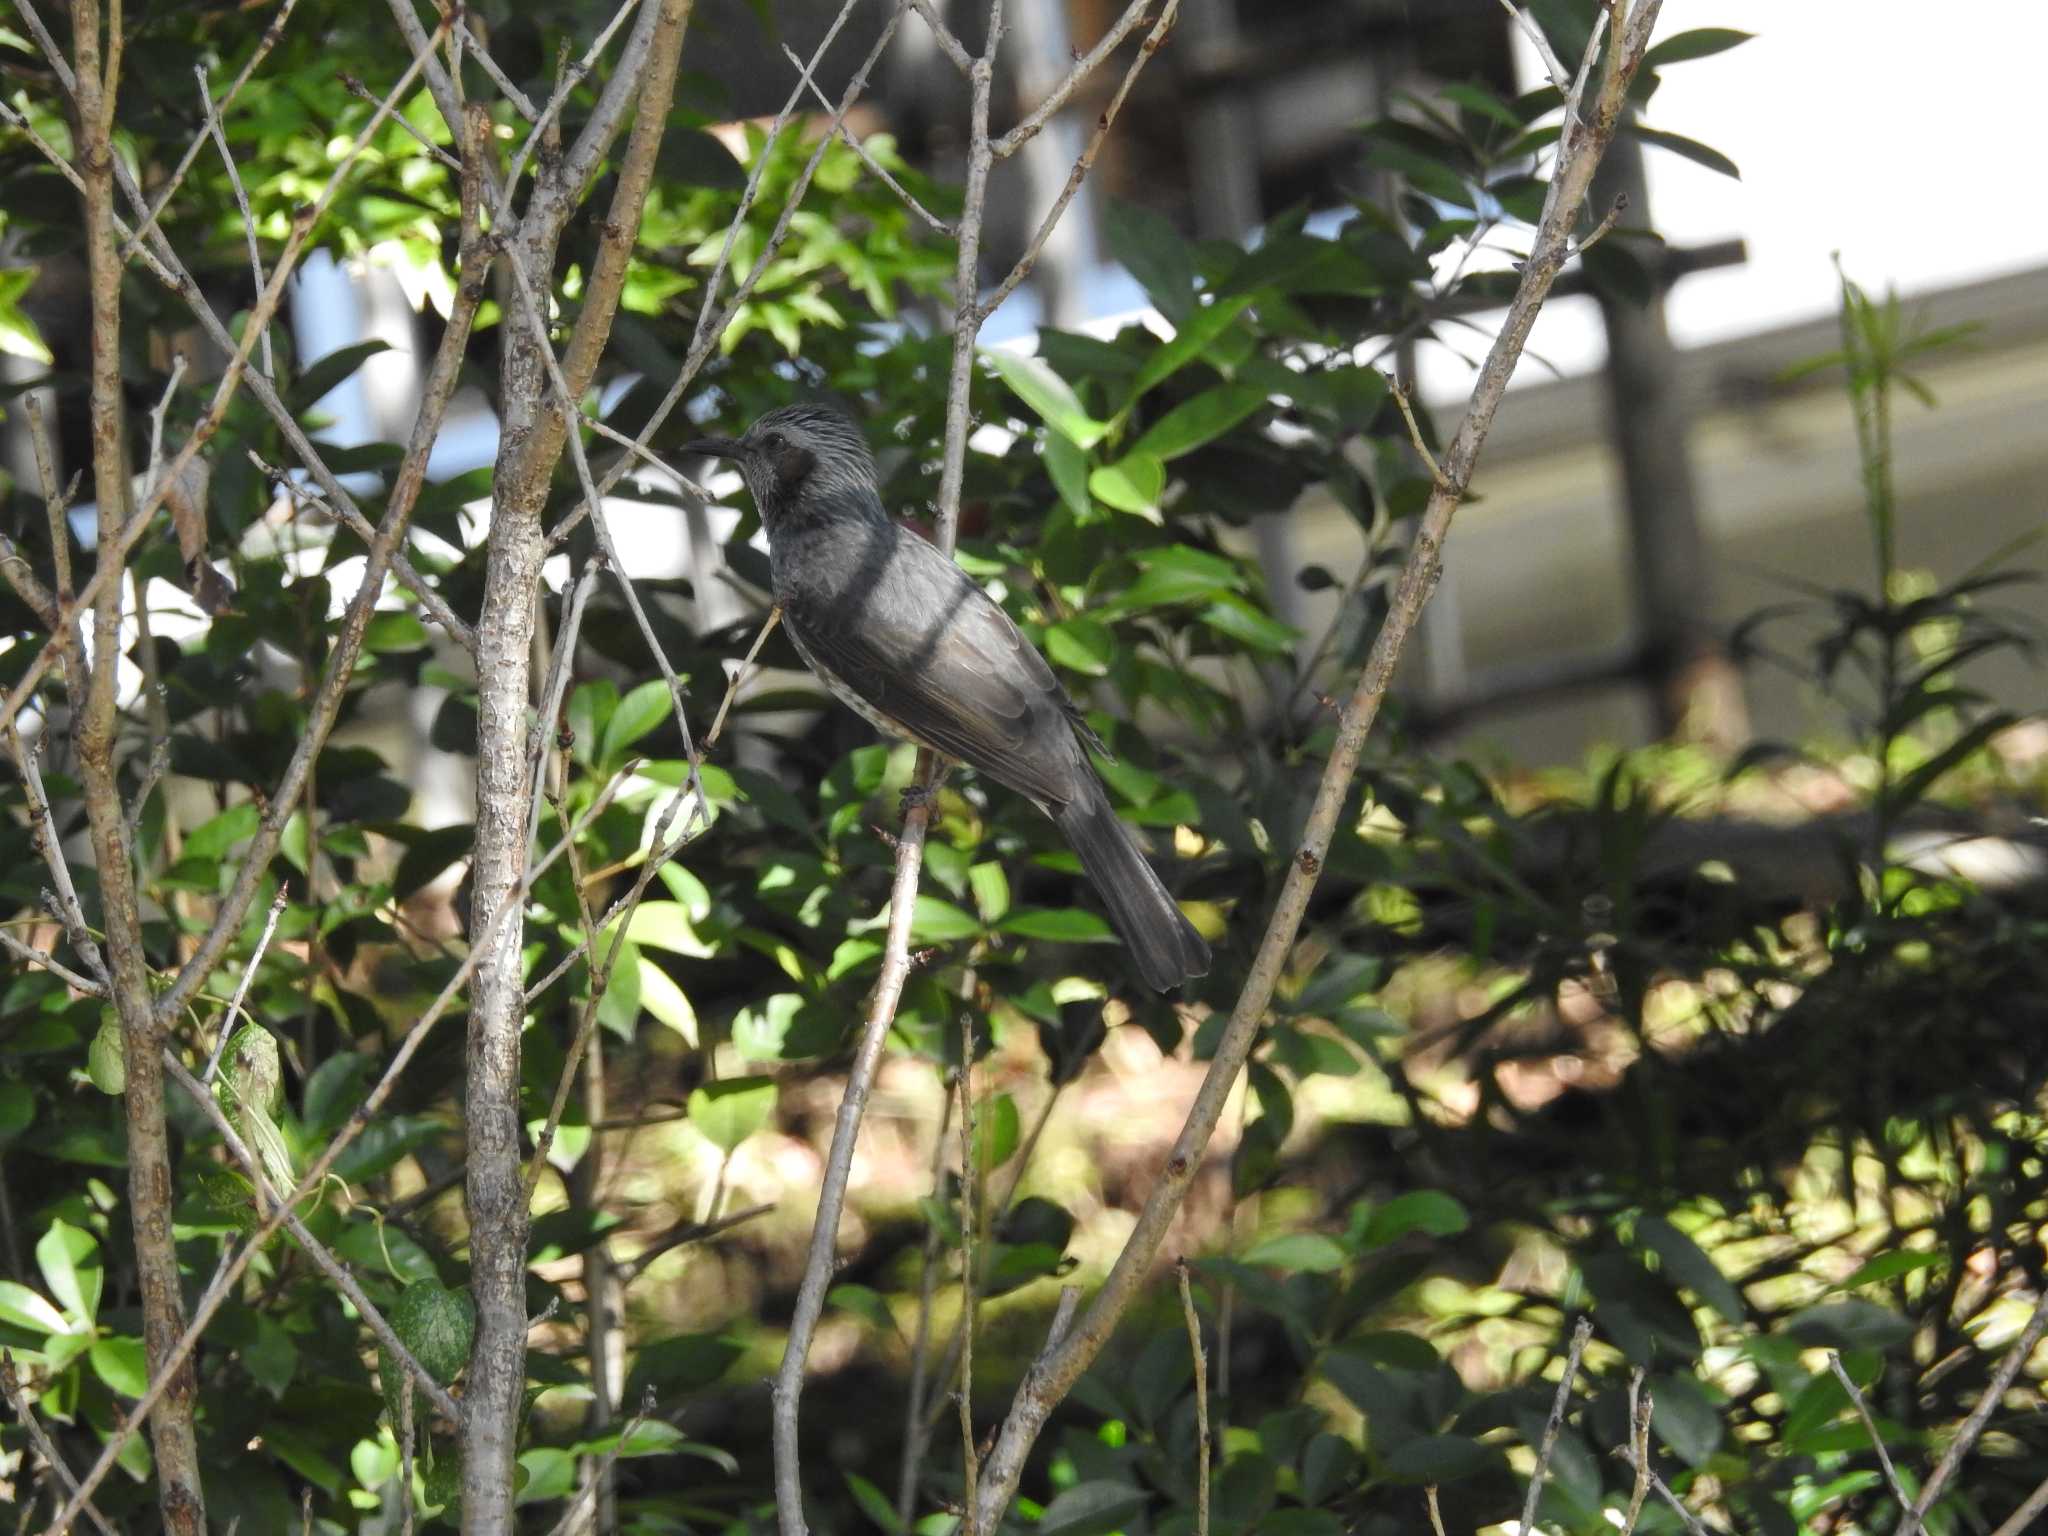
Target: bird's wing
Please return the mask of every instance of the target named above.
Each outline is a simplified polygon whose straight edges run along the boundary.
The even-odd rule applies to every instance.
[[[862,557],[784,600],[784,618],[813,660],[883,716],[902,725],[907,733],[1048,807],[1063,804],[1075,794],[1075,772],[1086,771],[1071,705],[1053,672],[1001,608],[940,551],[915,534],[894,528],[863,531]]]

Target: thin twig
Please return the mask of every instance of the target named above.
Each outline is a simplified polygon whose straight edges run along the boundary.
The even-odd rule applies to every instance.
[[[401,1536],[412,1536],[415,1526],[415,1498],[413,1484],[413,1466],[416,1435],[414,1381],[409,1375],[400,1385],[400,1472]]]
[[[1027,1371],[984,1469],[979,1503],[963,1522],[966,1536],[994,1533],[1014,1496],[1031,1448],[1050,1414],[1096,1357],[1141,1286],[1184,1199],[1288,962],[1361,756],[1398,662],[1439,575],[1442,547],[1531,328],[1568,255],[1571,236],[1598,162],[1616,128],[1663,0],[1638,0],[1629,13],[1619,67],[1605,74],[1592,117],[1580,121],[1577,101],[1568,104],[1558,163],[1532,252],[1442,463],[1446,482],[1433,488],[1403,570],[1390,597],[1388,615],[1340,717],[1322,777],[1266,928],[1182,1130],[1118,1258],[1090,1306],[1059,1349],[1041,1358]],[[1581,73],[1589,72],[1600,35],[1597,28]]]
[[[1436,1484],[1431,1484],[1425,1487],[1426,1508],[1433,1536],[1446,1536],[1439,1505],[1438,1492]]]
[[[1916,1536],[1926,1516],[1980,1436],[2048,1327],[2048,1293],[2043,1294],[2021,1335],[2008,1350],[1967,1420],[1948,1446],[1900,1525],[1896,1536]]]
[[[219,114],[212,100],[205,64],[195,63],[193,70],[197,82],[204,124],[225,167],[243,222],[255,290],[260,293],[266,284],[257,238],[257,226],[232,152],[228,144]],[[274,379],[276,374],[270,336],[266,327],[261,340],[262,354],[261,370],[265,376]],[[153,465],[160,449],[161,411],[157,420],[158,433],[152,452]]]
[[[1034,268],[1055,227],[1080,188],[1125,101],[1147,63],[1165,41],[1177,19],[1180,0],[1167,0],[1158,20],[1149,31],[1113,96],[1098,118],[1089,139],[1076,160],[1063,187],[1026,248],[1004,279],[979,307],[982,319],[993,313],[1025,279]],[[1125,17],[1133,22],[1145,7],[1135,3]],[[1006,152],[999,143],[992,150],[999,156]]]
[[[108,994],[105,985],[68,968],[48,953],[38,950],[18,939],[8,929],[0,928],[0,948],[4,948],[25,963],[48,971],[74,989],[89,996],[104,997]]]
[[[1626,193],[1616,194],[1608,212],[1590,233],[1578,242],[1574,254],[1581,257],[1608,234],[1614,228],[1620,217],[1628,209],[1629,203]]]
[[[1395,401],[1407,426],[1413,448],[1430,472],[1433,483],[1440,487],[1447,485],[1442,469],[1426,443],[1413,409],[1408,390],[1396,381],[1388,379],[1389,393]],[[1370,570],[1369,558],[1364,569]]]
[[[1500,0],[1501,5],[1515,21],[1536,50],[1551,81],[1561,94],[1571,90],[1571,77],[1540,27],[1526,10],[1509,0]]]
[[[1063,110],[1081,85],[1139,25],[1150,8],[1151,0],[1132,0],[1114,24],[1088,52],[1081,56],[1046,96],[1005,135],[991,144],[995,158],[1004,159],[1017,153]],[[1162,20],[1170,27],[1174,4],[1170,4]]]
[[[39,767],[40,739],[32,746],[23,743],[11,718],[4,725],[5,741],[28,792],[31,841],[42,857],[54,883],[52,908],[65,930],[69,942],[89,971],[104,984],[111,981],[106,959],[87,926]]]
[[[476,31],[473,17],[466,12],[461,15],[459,23],[451,32],[451,39],[462,43],[507,100],[529,124],[536,122],[540,112],[526,95],[502,70],[491,56],[480,34]],[[453,71],[450,78],[459,80],[459,71]]]
[[[1208,1536],[1210,1516],[1210,1473],[1211,1451],[1208,1406],[1207,1361],[1201,1342],[1200,1327],[1191,1289],[1189,1266],[1184,1256],[1176,1260],[1176,1277],[1193,1364],[1198,1444],[1198,1474],[1196,1488],[1196,1536]],[[1434,1512],[1434,1488],[1429,1501]]]
[[[734,291],[722,305],[715,301],[740,229],[755,200],[770,159],[765,146],[753,168],[711,274],[705,283],[703,304],[682,367],[635,440],[642,447],[649,443],[694,381],[716,347],[727,325],[774,262],[839,124],[866,87],[867,78],[893,34],[901,14],[900,2],[864,63],[855,74],[811,156],[783,198],[783,206],[761,250]],[[847,0],[810,59],[813,71],[859,0]],[[587,501],[565,518],[547,536],[550,549],[558,547],[589,513]],[[766,144],[772,145],[787,124],[804,90],[799,82],[768,130]],[[607,494],[629,470],[625,460],[612,467],[599,484],[600,494]]]
[[[1632,1370],[1629,1387],[1630,1439],[1627,1458],[1633,1465],[1635,1477],[1630,1501],[1619,1536],[1632,1536],[1649,1492],[1651,1472],[1649,1440],[1654,1404],[1652,1395],[1645,1385],[1645,1371],[1639,1366]]]
[[[1575,1326],[1570,1341],[1563,1371],[1545,1425],[1525,1497],[1521,1519],[1521,1530],[1534,1531],[1535,1512],[1563,1422],[1584,1351],[1593,1331],[1590,1318],[1582,1317]]]
[[[728,712],[760,651],[781,617],[781,606],[777,604],[771,607],[748,650],[733,674],[712,725],[703,745],[703,750],[708,751],[722,729]]]
[[[976,1255],[976,1230],[979,1219],[977,1200],[977,1155],[972,1088],[972,1013],[961,1011],[961,1068],[955,1083],[959,1099],[958,1131],[961,1160],[959,1195],[959,1217],[961,1240],[961,1350],[956,1396],[962,1447],[963,1500],[968,1508],[974,1504],[978,1471],[978,1460],[972,1424],[973,1351],[977,1292]]]
[[[1830,1368],[1860,1416],[1880,1463],[1887,1485],[1902,1511],[1911,1507],[1912,1499],[1902,1485],[1877,1424],[1862,1393],[1846,1371],[1838,1352],[1829,1351]]]
[[[294,1212],[303,1191],[295,1191],[289,1204],[281,1203],[267,1185],[259,1160],[241,1138],[208,1087],[195,1078],[167,1046],[160,1050],[165,1070],[204,1115],[255,1186],[259,1200],[259,1214],[282,1215],[282,1225],[355,1310],[376,1338],[403,1366],[438,1412],[453,1422],[461,1422],[460,1406],[421,1364],[356,1281],[351,1271],[308,1229]]]
[[[630,1260],[616,1265],[615,1272],[617,1283],[623,1288],[640,1278],[654,1262],[680,1247],[704,1241],[772,1212],[776,1207],[775,1202],[765,1202],[703,1222],[691,1221],[677,1224],[658,1236]]]
[[[936,1223],[927,1222],[921,1258],[918,1309],[911,1351],[911,1374],[906,1404],[903,1452],[900,1460],[897,1510],[899,1522],[906,1530],[912,1526],[916,1492],[928,1439],[923,1423],[930,1348],[930,1330],[942,1236]],[[955,1098],[949,1087],[942,1098],[940,1123],[934,1139],[929,1179],[934,1201],[941,1197],[945,1156]]]
[[[203,1084],[211,1084],[219,1065],[225,1045],[233,1029],[236,1016],[242,1013],[243,1003],[288,900],[288,891],[281,886],[270,907],[264,927],[226,1011],[222,1017],[215,1042],[200,1080]]]
[[[213,120],[227,111],[253,74],[281,38],[285,27],[298,0],[282,0],[279,9],[227,91],[209,110],[208,119],[194,136],[156,197],[147,207],[142,223],[125,238],[118,257],[123,264],[132,259],[138,248],[155,230],[158,218],[179,189],[186,174],[208,140]]]
[[[649,1386],[644,1393],[639,1407],[634,1416],[625,1423],[613,1445],[600,1460],[595,1474],[584,1481],[556,1524],[550,1528],[549,1536],[566,1536],[576,1529],[584,1508],[596,1493],[605,1476],[616,1463],[632,1435],[655,1414],[656,1404],[653,1388]]]
[[[909,0],[909,4],[925,22],[943,52],[963,76],[970,75],[975,61],[956,34],[951,31],[938,14],[931,0]]]
[[[74,1493],[78,1485],[69,1467],[36,1416],[19,1380],[11,1351],[0,1349],[0,1389],[13,1413],[23,1426],[35,1448],[49,1467],[59,1487],[67,1494]],[[106,1536],[115,1536],[114,1530],[89,1499],[83,1507],[95,1526]]]
[[[1991,1536],[2020,1536],[2037,1528],[2035,1522],[2048,1512],[2048,1479],[2044,1479],[2014,1513],[1993,1532]]]
[[[839,137],[856,155],[867,169],[903,202],[906,207],[940,235],[953,234],[953,227],[931,211],[884,167],[842,120],[836,126]],[[833,105],[813,78],[803,60],[785,42],[783,53],[799,71],[803,82],[817,101],[829,111]]]

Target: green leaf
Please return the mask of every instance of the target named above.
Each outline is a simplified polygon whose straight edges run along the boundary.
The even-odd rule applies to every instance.
[[[915,942],[927,944],[951,942],[974,936],[981,931],[981,924],[972,916],[940,898],[920,893],[916,900],[911,927],[912,938]]]
[[[186,836],[182,860],[217,862],[233,847],[254,835],[260,822],[260,813],[253,801],[243,801],[208,820]]]
[[[1146,454],[1134,452],[1116,463],[1097,468],[1088,477],[1088,488],[1094,498],[1117,510],[1138,514],[1154,513],[1165,484],[1164,466],[1158,459]]]
[[[1350,1257],[1341,1244],[1324,1234],[1296,1232],[1278,1234],[1261,1240],[1242,1256],[1242,1263],[1277,1268],[1290,1272],[1331,1273],[1341,1269]]]
[[[855,1502],[871,1522],[893,1536],[901,1536],[907,1530],[890,1501],[875,1484],[848,1470],[844,1475]]]
[[[1182,545],[1139,551],[1136,557],[1142,567],[1139,577],[1104,605],[1104,611],[1113,613],[1137,611],[1211,597],[1239,586],[1241,578],[1237,568],[1228,560]]]
[[[1747,1319],[1747,1309],[1738,1290],[1694,1241],[1661,1216],[1645,1216],[1636,1223],[1637,1235],[1658,1257],[1666,1274],[1691,1291],[1729,1322],[1740,1323]]]
[[[1004,1163],[1016,1152],[1021,1136],[1021,1118],[1013,1097],[1004,1092],[976,1106],[974,1134],[978,1166],[983,1176]]]
[[[1044,435],[1042,455],[1049,476],[1062,500],[1078,522],[1088,522],[1096,513],[1088,491],[1088,465],[1086,452],[1060,432],[1050,431]]]
[[[1098,942],[1114,940],[1114,932],[1104,919],[1084,909],[1019,908],[997,924],[1003,932],[1023,937],[1059,942]]]
[[[1093,619],[1078,616],[1049,626],[1045,636],[1045,650],[1054,663],[1091,676],[1106,676],[1115,651],[1115,638],[1107,626]]]
[[[126,1067],[124,1038],[117,1012],[111,1004],[102,1007],[100,1024],[88,1049],[87,1076],[92,1085],[102,1093],[112,1097],[121,1097],[125,1090]]]
[[[1207,390],[1180,403],[1150,426],[1132,449],[1132,455],[1146,454],[1167,461],[1200,447],[1226,433],[1266,402],[1265,391],[1246,385],[1230,384]]]
[[[105,1385],[118,1394],[139,1399],[148,1389],[150,1377],[143,1340],[135,1336],[94,1338],[89,1350],[89,1359],[95,1373]]]
[[[1713,56],[1751,40],[1753,34],[1730,28],[1707,27],[1678,33],[1655,44],[1645,51],[1641,68],[1654,70],[1668,64]]]
[[[1054,430],[1082,450],[1092,448],[1108,432],[1108,424],[1090,417],[1069,384],[1042,359],[1005,350],[990,350],[983,352],[997,373],[1016,395]]]
[[[1097,1480],[1078,1484],[1062,1492],[1048,1504],[1036,1528],[1036,1536],[1103,1536],[1120,1529],[1150,1502],[1146,1491],[1121,1482]]]
[[[615,764],[625,755],[625,750],[661,724],[671,714],[671,700],[664,679],[654,679],[637,686],[622,698],[604,728],[598,760],[607,765]]]
[[[1245,292],[1218,300],[1196,309],[1177,328],[1174,338],[1157,349],[1138,370],[1131,383],[1122,411],[1127,412],[1138,399],[1203,354],[1236,320],[1252,301],[1252,294]]]
[[[1223,593],[1201,613],[1201,621],[1216,631],[1267,653],[1278,655],[1290,655],[1301,636],[1300,631],[1270,616],[1236,593]]]
[[[703,1084],[691,1093],[687,1109],[692,1126],[727,1154],[766,1126],[776,1107],[778,1092],[775,1080],[765,1077],[742,1077]]]
[[[61,1312],[40,1294],[16,1282],[0,1279],[0,1323],[6,1323],[34,1332],[63,1336],[73,1329]]]
[[[1653,1427],[1674,1452],[1693,1467],[1704,1467],[1721,1443],[1724,1430],[1719,1410],[1700,1383],[1692,1377],[1673,1373],[1654,1377],[1651,1381]]]
[[[1423,1435],[1403,1442],[1387,1457],[1384,1468],[1386,1477],[1394,1482],[1411,1485],[1452,1485],[1482,1476],[1500,1463],[1499,1452],[1477,1441],[1458,1435]]]
[[[1170,221],[1155,211],[1113,199],[1104,211],[1104,236],[1111,255],[1128,270],[1167,319],[1179,326],[1193,306],[1196,273],[1193,252]]]
[[[1469,1214],[1455,1198],[1436,1190],[1418,1190],[1402,1195],[1374,1209],[1364,1224],[1360,1237],[1361,1245],[1368,1248],[1384,1246],[1411,1232],[1421,1231],[1438,1238],[1465,1232],[1470,1223]]]
[[[871,1287],[855,1284],[846,1284],[833,1287],[826,1295],[826,1305],[850,1312],[863,1320],[879,1332],[890,1334],[896,1333],[896,1325],[885,1298]]]
[[[476,1308],[467,1289],[450,1289],[433,1278],[421,1278],[406,1286],[390,1309],[387,1320],[393,1331],[429,1376],[442,1387],[452,1384],[468,1360],[475,1334]],[[394,1426],[401,1422],[401,1392],[408,1371],[389,1349],[379,1346],[378,1369],[381,1388]],[[425,1419],[415,1391],[415,1423]]]
[[[637,951],[640,1006],[668,1028],[675,1031],[692,1049],[698,1045],[698,1025],[693,1006],[680,986],[650,957]]]
[[[33,284],[38,273],[34,267],[0,269],[0,352],[19,357],[47,366],[55,361],[31,319],[19,309],[19,300]]]
[[[339,349],[323,357],[304,370],[285,393],[285,402],[295,417],[313,406],[334,388],[351,376],[371,357],[391,348],[382,340],[370,340]]]
[[[1625,129],[1647,143],[1663,148],[1714,171],[1734,179],[1740,179],[1740,171],[1734,162],[1717,150],[1684,136],[1650,128],[1634,123],[1624,123]]]
[[[972,865],[968,871],[969,886],[974,898],[977,912],[984,923],[997,923],[1008,912],[1011,901],[1011,892],[1006,873],[1000,864],[991,861]]]
[[[1893,1279],[1905,1274],[1940,1265],[1946,1261],[1944,1255],[1928,1251],[1900,1250],[1875,1256],[1833,1288],[1839,1291],[1852,1290],[1871,1284]]]
[[[39,1268],[50,1291],[80,1331],[89,1330],[96,1321],[104,1284],[98,1244],[93,1235],[60,1219],[55,1221],[35,1246]]]
[[[26,1083],[0,1079],[0,1146],[17,1137],[35,1121],[37,1109],[37,1102],[34,1090]]]

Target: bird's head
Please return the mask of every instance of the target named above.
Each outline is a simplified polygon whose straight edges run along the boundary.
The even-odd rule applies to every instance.
[[[764,523],[772,530],[783,513],[834,494],[873,497],[877,486],[875,464],[865,439],[851,418],[832,408],[811,403],[779,408],[760,417],[738,439],[716,438],[698,440],[682,447],[682,454],[722,458],[735,462],[745,478]]]

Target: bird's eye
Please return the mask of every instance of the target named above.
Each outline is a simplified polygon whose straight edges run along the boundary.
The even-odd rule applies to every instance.
[[[763,443],[764,448],[772,452],[780,452],[786,444],[782,435],[778,433],[772,433],[764,438]]]

